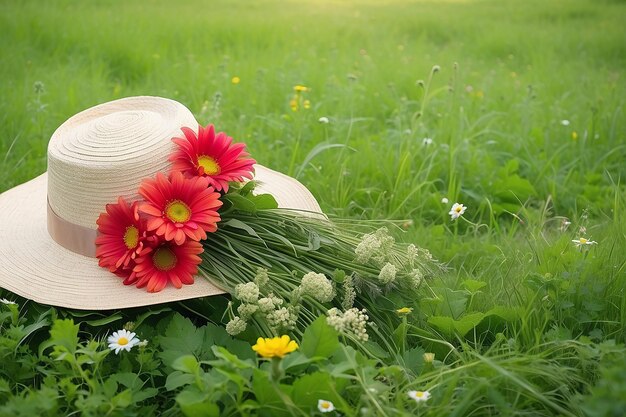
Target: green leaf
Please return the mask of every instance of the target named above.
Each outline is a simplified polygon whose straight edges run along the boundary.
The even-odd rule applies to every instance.
[[[487,283],[485,282],[472,279],[467,279],[462,282],[463,286],[470,292],[473,293],[477,293],[479,290],[487,285]]]
[[[10,386],[8,382],[4,379],[0,378],[0,393],[7,393],[11,392]]]
[[[375,357],[383,359],[389,357],[389,352],[388,352],[384,349],[377,343],[371,340],[369,340],[363,343],[368,352],[374,355]]]
[[[93,320],[85,321],[86,324],[96,327],[106,325],[123,319],[123,317],[121,313],[117,313],[112,315],[98,319]]]
[[[193,355],[186,355],[176,359],[171,365],[173,369],[183,372],[191,374],[196,374],[200,369],[200,365],[197,360]]]
[[[199,329],[194,326],[190,320],[177,313],[172,317],[170,322],[165,331],[164,335],[159,337],[159,342],[163,351],[159,354],[166,365],[170,366],[180,357],[186,355],[193,355],[202,359],[204,336],[204,329]],[[210,346],[205,347],[208,350]]]
[[[449,339],[453,338],[455,333],[454,330],[454,319],[448,316],[432,316],[428,318],[428,323],[435,328],[443,333]]]
[[[480,312],[466,315],[461,318],[462,319],[456,320],[447,316],[433,316],[428,319],[428,323],[444,333],[447,337],[451,339],[456,335],[463,337],[471,330],[479,324],[485,316],[485,314]]]
[[[479,312],[474,313],[470,314],[464,316],[459,320],[454,323],[455,330],[459,333],[460,336],[464,337],[468,333],[482,321],[485,315],[486,314]]]
[[[252,228],[245,223],[239,220],[235,219],[231,219],[223,223],[222,227],[232,227],[238,229],[243,230],[248,233],[248,234],[257,238],[260,238],[253,228]]]
[[[19,341],[18,345],[22,344],[27,338],[38,330],[42,329],[50,324],[49,320],[47,316],[51,313],[51,309],[43,313],[37,318],[35,322],[28,325],[23,329],[23,335]]]
[[[216,404],[209,401],[208,394],[196,391],[197,390],[185,390],[178,394],[176,398],[176,401],[184,415],[188,417],[218,417],[220,412],[219,408]]]
[[[393,331],[392,338],[393,341],[397,347],[404,347],[406,344],[406,338],[408,325],[406,320],[402,320],[396,329]]]
[[[403,353],[402,358],[404,362],[404,367],[413,371],[416,375],[420,373],[424,365],[423,355],[425,352],[424,348],[418,346],[408,350]]]
[[[496,306],[491,309],[485,313],[485,317],[492,316],[496,316],[501,318],[508,322],[515,322],[521,318],[521,313],[519,308],[510,307],[506,306]]]
[[[239,369],[247,369],[254,368],[257,366],[250,360],[242,360],[237,356],[229,351],[225,348],[220,346],[213,346],[212,349],[215,356],[226,361],[231,365]]]
[[[248,198],[237,193],[229,193],[222,198],[228,201],[232,204],[232,210],[253,213],[255,212],[255,204]]]
[[[244,183],[238,191],[234,186],[230,188],[234,191],[232,192],[237,192],[242,195],[246,196],[252,192],[256,187],[257,186],[257,182],[253,180]]]
[[[143,401],[149,398],[153,398],[159,394],[159,389],[155,388],[145,388],[141,390],[133,393],[133,402],[136,403]]]
[[[337,393],[340,390],[336,388],[334,382],[329,374],[324,372],[313,372],[315,373],[304,375],[296,380],[293,384],[292,396],[294,403],[304,410],[310,409],[316,406],[319,399],[324,399],[332,402],[336,404],[340,403],[341,399]]]
[[[255,207],[255,211],[261,210],[278,209],[278,204],[275,198],[270,194],[260,194],[258,195],[249,195],[247,198],[254,203]]]
[[[138,316],[137,317],[134,321],[135,325],[135,328],[139,327],[145,320],[151,316],[160,314],[164,312],[169,312],[173,310],[169,307],[164,307],[158,308],[155,306],[151,306],[149,310],[142,314]]]
[[[73,354],[74,353],[79,342],[78,335],[79,329],[79,325],[75,325],[72,319],[66,319],[62,320],[55,320],[50,331],[51,340],[50,341],[52,345],[64,347],[69,352]]]
[[[127,389],[121,392],[113,397],[112,399],[111,397],[111,404],[116,408],[125,408],[129,406],[131,404],[132,400],[132,395],[131,390]]]
[[[296,374],[298,370],[304,370],[309,364],[314,363],[322,357],[316,357],[316,359],[310,358],[298,351],[296,351],[286,356],[282,361],[282,366],[285,372]]]
[[[266,411],[259,415],[278,417],[288,417],[293,416],[286,409],[282,396],[291,396],[292,386],[282,384],[278,385],[271,381],[267,373],[259,369],[255,369],[253,374],[252,389],[258,403],[263,406],[262,411]]]
[[[184,373],[180,371],[175,371],[168,375],[166,380],[165,387],[167,391],[171,391],[176,389],[182,386],[187,385],[193,383],[195,379],[194,375],[188,373]]]
[[[444,287],[445,288],[438,288],[438,294],[440,291],[440,298],[443,300],[439,306],[439,315],[445,316],[449,316],[453,318],[458,318],[465,312],[468,295],[466,291],[459,290],[459,291],[452,290]]]
[[[340,346],[337,331],[326,323],[326,316],[320,316],[312,323],[305,330],[300,348],[300,351],[305,355],[310,358],[318,356],[325,357],[329,356]]]

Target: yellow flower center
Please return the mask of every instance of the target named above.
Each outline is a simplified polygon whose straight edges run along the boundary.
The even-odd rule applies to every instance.
[[[191,216],[191,211],[189,207],[183,202],[179,200],[172,200],[166,205],[165,212],[166,216],[172,221],[178,223],[183,223],[189,220]]]
[[[138,245],[139,237],[139,230],[134,226],[128,226],[123,237],[124,242],[127,248],[129,249],[133,249]]]
[[[177,258],[173,251],[166,247],[161,247],[156,250],[152,256],[153,264],[156,268],[162,271],[168,271],[172,269],[176,266],[177,262]]]
[[[124,337],[120,337],[117,342],[119,344],[117,345],[123,346],[129,343],[128,339]]]
[[[198,158],[198,166],[203,168],[206,175],[216,175],[220,173],[221,169],[219,165],[216,160],[212,157],[205,155],[199,155]]]
[[[581,244],[586,244],[588,241],[588,239],[584,238],[580,238],[579,240]]]
[[[329,409],[331,405],[330,404],[329,402],[323,402],[320,404],[321,408],[325,409]]]
[[[459,213],[462,211],[462,206],[459,206],[455,208],[455,210],[458,214]]]
[[[424,396],[424,392],[420,391],[416,391],[415,393],[415,397],[420,398],[422,398]]]

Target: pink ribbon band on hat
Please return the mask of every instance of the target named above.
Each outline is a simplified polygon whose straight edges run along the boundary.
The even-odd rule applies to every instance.
[[[48,232],[54,241],[63,247],[75,253],[89,257],[96,258],[96,248],[95,241],[99,231],[72,223],[58,216],[51,207],[48,201],[47,208],[47,226]]]

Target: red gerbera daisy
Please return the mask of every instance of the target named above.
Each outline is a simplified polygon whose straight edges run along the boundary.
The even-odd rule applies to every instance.
[[[127,285],[134,284],[139,288],[146,287],[148,292],[159,292],[170,282],[177,288],[181,288],[183,284],[193,284],[194,280],[193,276],[198,272],[197,266],[201,263],[201,259],[198,255],[203,252],[202,244],[195,241],[188,240],[179,245],[169,241],[161,241],[152,248],[146,248],[136,260],[136,264],[131,275],[123,283]]]
[[[256,162],[245,150],[245,143],[232,144],[232,138],[221,132],[216,135],[213,124],[206,127],[199,126],[197,136],[194,131],[186,127],[182,128],[185,138],[175,138],[171,139],[180,147],[168,159],[173,162],[172,171],[180,171],[187,177],[202,176],[207,177],[214,188],[218,191],[228,192],[230,181],[243,182],[244,178],[253,179],[253,166]]]
[[[99,260],[99,265],[108,269],[112,272],[124,274],[121,270],[131,270],[134,266],[134,259],[143,249],[146,236],[145,222],[141,221],[138,211],[138,202],[129,205],[121,196],[116,204],[106,204],[106,213],[102,213],[97,220],[99,235],[96,239],[96,256]]]
[[[163,236],[165,240],[174,242],[179,245],[183,244],[187,237],[196,241],[207,238],[206,232],[213,232],[217,230],[217,222],[221,221],[217,210],[222,204],[219,193],[215,192],[208,184],[208,179],[201,177],[185,178],[181,172],[173,172],[169,180],[162,173],[158,173],[155,179],[147,179],[142,182],[138,193],[146,199],[145,203],[140,204],[139,210],[147,215],[147,231],[154,231],[156,235]]]

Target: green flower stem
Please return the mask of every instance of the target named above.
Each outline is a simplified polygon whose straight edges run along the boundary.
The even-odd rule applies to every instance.
[[[271,377],[274,382],[278,383],[282,377],[283,376],[283,372],[281,364],[282,360],[282,358],[278,357],[273,357],[271,360]]]

